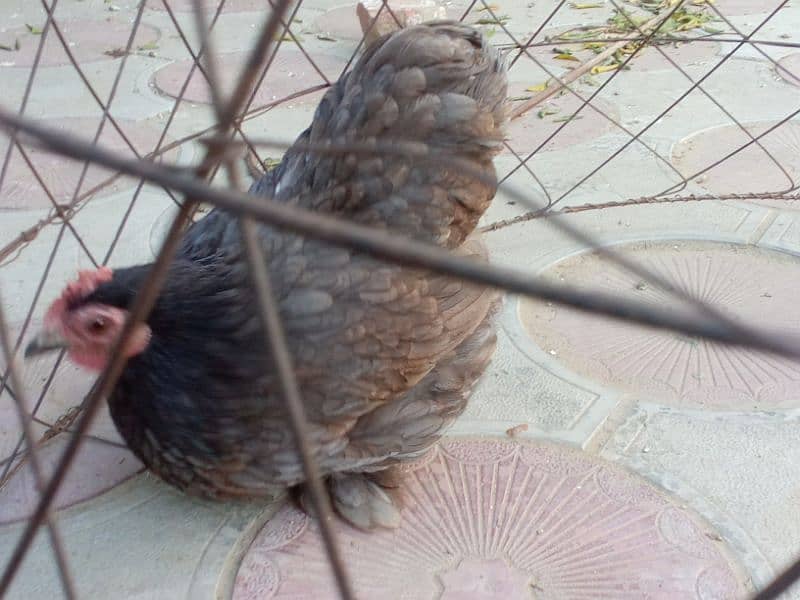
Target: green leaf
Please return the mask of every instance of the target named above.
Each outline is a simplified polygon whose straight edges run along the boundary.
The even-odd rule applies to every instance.
[[[616,70],[620,67],[621,63],[615,63],[611,64],[603,65],[598,65],[594,67],[589,72],[594,75],[601,74],[609,72]]]
[[[527,87],[526,86],[525,91],[532,92],[541,92],[546,90],[549,84],[549,82],[546,82],[532,86]]]
[[[26,23],[26,27],[31,34],[36,35],[41,35],[43,30],[40,28]]]
[[[541,109],[537,112],[538,118],[543,119],[547,116],[557,114],[560,110],[556,107],[545,107]]]

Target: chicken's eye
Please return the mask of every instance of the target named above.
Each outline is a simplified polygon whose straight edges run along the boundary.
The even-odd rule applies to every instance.
[[[90,322],[89,328],[90,332],[95,334],[99,334],[105,331],[106,327],[106,321],[99,317]]]

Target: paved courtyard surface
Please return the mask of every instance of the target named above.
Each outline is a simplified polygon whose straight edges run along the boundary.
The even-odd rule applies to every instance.
[[[741,598],[767,582],[800,551],[800,363],[594,317],[548,303],[508,297],[501,317],[498,352],[473,402],[439,448],[407,469],[403,527],[367,536],[337,523],[344,556],[359,597],[416,599]],[[789,120],[714,169],[704,169],[800,109],[800,31],[800,4],[786,5],[753,36],[790,45],[743,46],[726,61],[737,33],[750,34],[779,3],[775,0],[716,0],[727,21],[705,21],[692,35],[728,32],[687,45],[648,47],[617,76],[613,65],[578,78],[572,89],[585,97],[613,77],[586,109],[572,93],[556,96],[512,123],[507,149],[497,159],[499,174],[536,204],[562,209],[658,194],[687,179],[680,195],[785,192],[800,174],[800,121]],[[314,522],[282,502],[221,505],[186,498],[142,471],[104,414],[95,425],[57,499],[59,521],[80,598],[191,599],[336,598]],[[569,224],[727,314],[752,324],[800,334],[800,203],[774,198],[640,204],[563,214]],[[63,228],[59,220],[37,228],[57,204],[71,203],[83,165],[28,148],[42,183],[15,150],[0,196],[0,292],[14,332],[25,340],[75,269],[107,260],[113,268],[152,258],[176,207],[165,191],[90,167],[80,190],[104,184]],[[115,87],[111,111],[123,133],[106,123],[99,142],[132,156],[161,148],[163,160],[191,166],[203,154],[201,143],[181,140],[213,124],[205,82],[195,73],[163,139],[161,135],[193,65],[175,23],[196,44],[190,0],[148,1],[120,79],[115,82],[139,3],[128,0],[59,0],[54,11],[65,40],[103,103]],[[362,36],[354,4],[306,0],[294,15],[291,27],[251,107],[268,106],[243,123],[246,134],[289,141],[309,123],[322,91],[296,95],[337,78]],[[484,220],[493,261],[584,289],[596,289],[667,309],[677,301],[564,233],[549,219],[512,220],[531,209],[502,190]],[[51,30],[42,53],[25,113],[54,127],[91,139],[100,121],[101,110]],[[52,426],[78,404],[93,381],[72,365],[49,358],[25,363],[24,375],[46,466],[53,467],[67,434],[51,436]],[[38,2],[5,0],[0,10],[0,102],[20,106],[46,18]],[[0,494],[0,558],[6,561],[37,496],[28,463],[9,462],[20,436],[11,398],[4,390],[0,400],[0,457],[4,471]],[[515,62],[509,74],[515,107],[542,91],[549,72],[563,77],[597,55],[589,42],[574,39],[538,47]],[[264,17],[265,0],[227,0],[213,37],[228,89]],[[554,1],[501,0],[492,5],[500,22],[482,26],[498,45],[526,41],[558,4]],[[8,596],[28,600],[60,597],[60,583],[46,536],[41,533]],[[613,4],[599,1],[596,7],[564,3],[536,40],[589,24],[606,27]],[[480,3],[464,19],[469,22],[492,20]],[[461,0],[446,5],[447,14],[458,18],[470,7]],[[631,138],[680,98],[633,143]],[[682,95],[719,63],[699,89]],[[281,153],[265,149],[261,159],[278,159]],[[542,146],[523,167],[519,160]]]

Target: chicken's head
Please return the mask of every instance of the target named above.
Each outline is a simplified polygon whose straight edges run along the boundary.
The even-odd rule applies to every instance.
[[[93,271],[89,270],[79,272],[77,280],[68,284],[58,299],[53,302],[45,316],[43,329],[27,347],[25,354],[29,356],[63,348],[67,350],[69,358],[77,364],[91,370],[102,371],[110,357],[110,353],[121,333],[128,315],[128,311],[117,307],[92,301],[90,297],[99,285],[112,281],[113,271],[105,266]],[[127,359],[138,354],[147,347],[151,336],[150,328],[145,324],[139,324],[123,350]]]

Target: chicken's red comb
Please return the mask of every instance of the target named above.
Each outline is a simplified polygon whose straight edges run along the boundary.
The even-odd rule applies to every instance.
[[[108,267],[103,266],[95,270],[83,270],[79,271],[77,281],[69,282],[59,298],[53,302],[45,317],[45,322],[59,321],[70,305],[74,304],[91,294],[100,284],[111,280],[113,275],[112,270]]]

